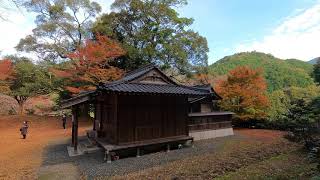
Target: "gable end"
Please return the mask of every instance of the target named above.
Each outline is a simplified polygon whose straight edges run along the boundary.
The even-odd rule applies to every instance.
[[[138,78],[131,82],[137,83],[150,84],[173,84],[171,79],[169,78],[161,72],[155,68],[150,71],[144,74]]]

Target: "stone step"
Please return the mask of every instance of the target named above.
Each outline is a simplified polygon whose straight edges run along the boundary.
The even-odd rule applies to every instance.
[[[79,146],[79,149],[80,147],[82,151],[87,154],[96,152],[101,150],[101,148],[96,145],[94,145],[89,142],[81,142]]]

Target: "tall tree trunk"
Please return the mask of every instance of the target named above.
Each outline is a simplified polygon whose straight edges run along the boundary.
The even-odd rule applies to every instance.
[[[19,104],[19,115],[23,115],[24,113],[24,104],[25,103],[21,102],[17,104]]]
[[[24,114],[24,105],[28,97],[22,96],[16,96],[13,98],[15,98],[19,105],[19,114],[22,115]]]

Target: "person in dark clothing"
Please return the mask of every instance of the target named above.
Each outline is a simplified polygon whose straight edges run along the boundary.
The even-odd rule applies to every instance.
[[[62,124],[64,129],[66,129],[66,124],[67,118],[65,114],[63,114],[62,119]]]
[[[26,138],[28,131],[29,126],[27,121],[24,121],[24,122],[21,128],[20,129],[21,134],[23,137],[23,139],[27,139]]]

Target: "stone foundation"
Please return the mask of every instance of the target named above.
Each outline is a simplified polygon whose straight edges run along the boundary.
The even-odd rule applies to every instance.
[[[189,136],[193,137],[195,141],[200,140],[213,138],[234,135],[233,130],[233,128],[226,128],[224,129],[209,130],[197,131],[193,131],[189,132]]]

